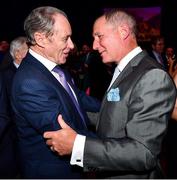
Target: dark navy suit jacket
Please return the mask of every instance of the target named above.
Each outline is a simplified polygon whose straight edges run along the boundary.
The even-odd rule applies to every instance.
[[[14,128],[13,124],[9,116],[7,109],[7,100],[8,102],[5,86],[3,79],[2,74],[1,72],[0,77],[0,178],[15,178],[17,174],[17,169],[15,149]]]
[[[70,157],[61,157],[57,154],[53,153],[48,146],[47,146],[43,137],[43,133],[46,131],[56,130],[60,129],[57,119],[58,114],[61,114],[67,123],[80,134],[88,134],[87,128],[84,124],[73,103],[70,97],[62,86],[47,68],[32,56],[28,54],[21,64],[14,78],[12,89],[12,105],[16,115],[16,122],[18,130],[19,144],[19,148],[21,159],[23,178],[81,178],[79,167],[74,167],[69,164]],[[94,99],[77,90],[74,86],[69,75],[67,75],[67,80],[75,92],[81,107],[88,111],[99,111],[100,103]],[[86,121],[88,120],[86,114],[83,109],[82,110]]]

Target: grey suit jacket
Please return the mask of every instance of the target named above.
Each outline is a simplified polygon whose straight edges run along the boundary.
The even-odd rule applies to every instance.
[[[84,153],[84,171],[94,171],[98,173],[100,178],[161,178],[162,176],[159,163],[159,156],[161,149],[161,144],[167,128],[167,124],[176,99],[175,87],[173,81],[165,71],[161,69],[159,65],[149,57],[145,51],[143,51],[133,58],[121,73],[113,84],[110,89],[119,88],[120,101],[108,101],[108,91],[105,95],[102,104],[96,128],[97,133],[100,138],[86,138],[86,141]]]

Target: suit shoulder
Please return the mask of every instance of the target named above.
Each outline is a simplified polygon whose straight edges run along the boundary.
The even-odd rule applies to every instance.
[[[137,67],[138,68],[143,70],[144,71],[148,71],[152,69],[160,69],[164,71],[166,70],[160,65],[161,64],[156,61],[150,56],[149,55],[147,52],[140,62]]]

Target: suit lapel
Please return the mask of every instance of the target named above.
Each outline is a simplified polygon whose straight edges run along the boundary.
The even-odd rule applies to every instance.
[[[147,54],[147,52],[145,51],[143,51],[137,55],[130,61],[119,75],[112,85],[109,89],[110,90],[110,89],[118,87],[130,73],[134,73],[133,72],[136,67],[137,66],[138,66],[141,61]],[[107,94],[109,91],[107,91],[104,96],[101,107],[100,114],[102,109],[103,109],[104,105],[107,102],[106,97],[107,99]]]
[[[50,82],[57,87],[58,90],[62,92],[63,96],[65,96],[65,98],[67,98],[69,103],[71,103],[73,107],[75,107],[77,113],[77,110],[72,100],[71,99],[71,98],[67,92],[64,88],[52,74],[46,67],[32,56],[29,53],[27,57],[25,60],[26,63],[30,63],[32,67],[33,67],[37,69],[41,72],[43,76],[46,76],[49,81]],[[77,89],[75,88],[71,78],[69,74],[64,70],[66,77],[67,82],[69,83],[75,93],[76,96],[79,102],[78,92],[77,94]],[[80,107],[82,112],[85,118],[85,116],[86,116],[84,112],[82,107]],[[79,103],[80,105],[80,102]]]
[[[138,65],[141,61],[145,55],[145,52],[142,52],[140,53],[133,58],[126,66],[120,74],[112,85],[111,88],[117,87],[131,72],[132,74],[133,69],[137,66],[138,66]]]
[[[59,89],[64,91],[63,92],[66,96],[70,97],[69,96],[66,91],[63,87],[58,81],[46,67],[39,61],[35,59],[32,55],[28,53],[28,55],[27,55],[25,60],[24,63],[28,63],[31,67],[36,69],[41,73],[42,73],[43,76],[47,76],[45,77],[50,81],[48,82],[52,82],[52,84],[54,84],[57,88],[61,88]]]

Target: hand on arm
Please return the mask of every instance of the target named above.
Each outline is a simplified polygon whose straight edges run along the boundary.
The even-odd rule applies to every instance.
[[[66,155],[71,154],[74,143],[77,133],[69,126],[63,120],[61,115],[58,116],[58,121],[61,127],[61,129],[56,131],[49,131],[44,133],[44,138],[46,138],[47,139],[46,144],[50,146],[52,150],[58,152],[59,155]]]
[[[166,61],[168,61],[169,71],[168,71],[171,76],[173,77],[174,73],[173,71],[173,67],[174,61],[173,62],[172,58],[170,58]]]

